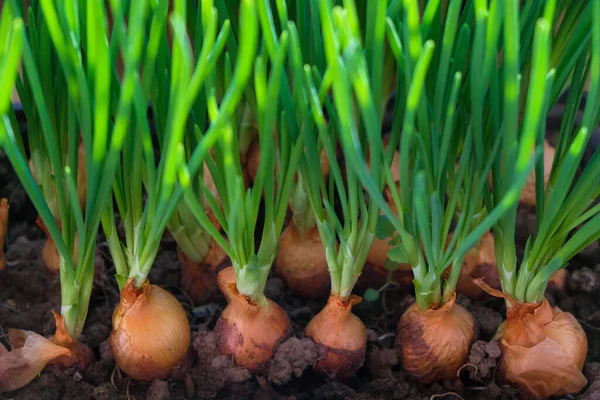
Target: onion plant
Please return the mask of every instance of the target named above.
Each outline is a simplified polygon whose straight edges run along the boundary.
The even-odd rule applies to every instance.
[[[398,233],[393,240],[396,245],[387,255],[395,263],[409,263],[413,269],[416,303],[405,312],[399,323],[398,340],[403,368],[423,382],[454,377],[468,355],[469,344],[474,339],[474,319],[465,309],[454,303],[456,286],[465,254],[502,215],[517,204],[519,193],[532,167],[531,153],[545,110],[542,106],[529,108],[524,117],[532,125],[518,137],[505,131],[491,138],[483,135],[483,122],[473,116],[474,111],[484,106],[484,98],[469,93],[488,86],[481,78],[483,73],[496,73],[496,79],[491,79],[491,89],[499,90],[498,69],[479,62],[487,52],[495,55],[494,46],[498,39],[498,29],[492,23],[489,29],[492,38],[486,42],[476,35],[471,37],[474,7],[479,7],[482,2],[449,1],[446,12],[442,13],[437,2],[428,2],[421,15],[417,1],[392,1],[387,8],[378,3],[370,12],[380,15],[380,23],[367,30],[364,53],[359,49],[360,36],[347,33],[356,31],[352,2],[346,2],[344,10],[323,8],[323,29],[335,102],[340,121],[346,121],[341,135],[347,161],[355,170],[373,200],[380,206],[391,225],[380,229],[389,232],[394,230]],[[384,45],[386,41],[396,60],[396,100],[389,146],[385,150],[381,138],[381,114],[378,110],[383,85]],[[508,141],[516,160],[513,164],[515,173],[503,192],[496,197],[494,207],[483,208],[490,195],[487,178],[502,145]],[[390,170],[396,148],[399,152],[399,188],[395,184]],[[382,180],[387,183],[397,214],[393,212],[382,195]],[[361,149],[368,145],[374,156],[368,169]],[[548,72],[533,56],[532,75]],[[356,98],[359,112],[353,112],[350,98]],[[374,160],[380,160],[381,177],[375,171]],[[426,356],[416,350],[426,340]],[[493,2],[494,8],[503,9],[501,2]]]
[[[562,268],[585,247],[600,238],[600,207],[595,204],[600,192],[600,150],[596,149],[589,162],[578,171],[592,131],[600,119],[600,0],[588,2],[528,2],[520,10],[515,2],[507,2],[506,6],[487,9],[481,5],[476,11],[478,21],[475,32],[487,41],[486,25],[493,24],[503,28],[504,57],[502,67],[497,78],[492,74],[492,80],[504,81],[503,91],[480,87],[472,90],[482,98],[487,95],[489,108],[479,107],[477,113],[479,121],[491,121],[480,128],[487,137],[503,136],[502,157],[496,160],[492,169],[492,193],[489,203],[492,208],[507,190],[518,171],[514,168],[519,162],[508,139],[522,137],[533,131],[539,155],[535,166],[536,227],[534,235],[528,239],[522,259],[518,261],[515,243],[517,212],[514,206],[494,225],[494,232],[498,270],[503,292],[490,290],[482,281],[481,286],[507,301],[507,320],[497,334],[503,353],[500,368],[502,378],[512,383],[528,397],[549,397],[580,391],[587,383],[581,371],[587,350],[587,340],[582,328],[572,315],[550,306],[544,295],[550,276]],[[545,174],[543,156],[545,129],[544,119],[539,124],[530,117],[533,109],[542,109],[545,116],[567,86],[568,92],[565,112],[562,117],[556,152],[546,188],[543,178]],[[577,124],[576,119],[588,81],[590,84],[582,120]],[[504,124],[494,122],[499,114]],[[491,54],[486,62],[493,65]],[[535,32],[531,38],[534,21]]]
[[[130,377],[140,380],[166,379],[177,364],[183,361],[190,343],[190,328],[186,313],[174,296],[159,287],[149,284],[147,279],[159,248],[162,235],[182,198],[182,191],[176,182],[176,163],[180,156],[179,146],[189,125],[190,114],[198,105],[197,98],[203,89],[213,88],[215,69],[230,34],[230,21],[219,23],[217,10],[210,1],[202,2],[195,50],[191,48],[185,21],[188,12],[199,13],[196,9],[187,10],[187,2],[175,1],[172,13],[168,16],[169,1],[164,0],[152,5],[145,2],[132,2],[128,10],[124,10],[120,2],[111,2],[114,24],[111,47],[120,49],[125,55],[125,75],[119,91],[130,95],[130,111],[136,117],[123,148],[120,166],[113,187],[114,198],[125,229],[124,242],[118,237],[112,202],[107,204],[102,221],[116,269],[121,293],[121,301],[114,314],[111,344],[117,363]],[[199,169],[208,149],[217,141],[225,121],[231,117],[249,76],[255,51],[256,29],[254,3],[245,0],[241,6],[240,23],[250,34],[242,40],[239,61],[230,70],[229,83],[221,103],[207,102],[215,116],[207,132],[194,131],[198,146],[190,156],[191,169],[194,173]],[[151,133],[146,115],[149,99],[156,117],[160,159],[155,159]],[[141,47],[130,48],[125,40],[127,32],[143,37],[148,30],[146,51]],[[141,76],[127,60],[143,58]],[[165,29],[171,29],[173,33],[172,49],[167,40]]]
[[[108,113],[111,103],[110,51],[106,38],[106,26],[103,2],[90,0],[82,11],[76,1],[58,2],[47,1],[33,2],[27,13],[28,19],[27,32],[22,29],[15,32],[15,42],[23,46],[23,80],[17,80],[17,87],[28,114],[32,116],[32,128],[29,132],[33,153],[47,164],[51,172],[49,184],[54,186],[56,197],[44,198],[46,192],[40,188],[29,168],[22,138],[12,110],[3,105],[3,123],[0,128],[0,141],[16,173],[32,201],[57,248],[60,261],[61,303],[60,315],[55,313],[56,331],[51,342],[31,332],[20,332],[15,335],[24,347],[0,360],[3,384],[7,381],[9,390],[22,386],[32,379],[51,361],[67,365],[86,366],[94,359],[90,349],[77,342],[87,315],[94,274],[94,260],[97,232],[102,212],[110,196],[112,182],[130,117],[122,112],[111,126]],[[79,141],[81,136],[86,155],[85,166],[88,176],[87,183],[77,180],[79,164]],[[11,15],[25,15],[18,1],[10,1],[10,13],[5,6],[4,19],[10,21]],[[10,77],[18,62],[15,55],[19,45],[15,44],[14,48],[8,47],[11,61],[6,76]],[[82,209],[78,195],[80,185],[86,185],[89,196]],[[127,41],[133,46],[140,45],[139,38],[128,37]],[[83,37],[89,50],[85,59],[82,55]],[[61,227],[55,218],[53,209],[57,210]],[[10,82],[6,81],[7,89],[2,93],[10,93]],[[127,96],[121,96],[119,100],[125,103]],[[5,33],[9,25],[5,21]],[[79,13],[87,10],[84,17]]]
[[[228,305],[220,316],[216,329],[222,354],[232,355],[235,362],[256,372],[261,371],[277,344],[290,333],[290,322],[282,308],[264,296],[264,289],[277,249],[287,210],[292,184],[302,149],[302,139],[292,135],[286,124],[291,113],[295,117],[293,104],[286,95],[290,89],[284,74],[288,52],[289,33],[285,25],[279,37],[273,27],[269,1],[261,1],[256,4],[262,31],[262,44],[260,53],[255,60],[251,58],[255,47],[241,43],[237,55],[237,63],[246,62],[254,68],[253,85],[244,95],[245,104],[255,104],[261,156],[256,179],[247,190],[244,184],[244,174],[237,145],[242,125],[232,112],[217,111],[216,105],[228,101],[227,93],[221,100],[215,86],[206,85],[207,112],[212,124],[205,136],[217,128],[222,139],[211,150],[213,155],[205,160],[216,188],[220,204],[214,201],[214,197],[194,172],[199,167],[192,158],[187,164],[181,163],[180,179],[188,206],[203,227],[225,251],[231,260],[232,266],[221,271],[217,278],[218,286],[227,298]],[[208,205],[222,228],[223,234],[210,222],[199,199],[208,198]],[[263,197],[264,222],[261,230],[257,220]],[[254,35],[259,26],[246,29],[240,39]],[[225,71],[231,70],[227,55],[225,59]],[[195,129],[202,134],[203,128],[196,125]]]

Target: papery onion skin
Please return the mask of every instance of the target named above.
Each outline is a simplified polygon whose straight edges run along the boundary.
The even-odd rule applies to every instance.
[[[113,314],[113,330],[110,336],[110,342],[114,357],[119,367],[132,379],[142,381],[151,381],[155,379],[167,379],[174,368],[185,359],[191,340],[190,326],[184,309],[174,296],[166,290],[146,282],[141,289],[136,289],[131,278],[121,292],[120,302]]]
[[[398,326],[396,342],[399,349],[399,356],[403,369],[420,382],[426,384],[439,380],[454,379],[460,367],[467,361],[471,344],[475,337],[476,329],[474,317],[463,307],[455,303],[456,294],[439,309],[419,310],[416,303],[410,306],[401,317]]]
[[[305,335],[310,338],[317,344],[319,351],[319,358],[314,367],[315,371],[332,379],[343,380],[351,378],[363,364],[365,359],[367,340],[366,328],[362,321],[355,315],[351,311],[353,305],[360,303],[361,298],[353,294],[347,301],[332,293],[323,310],[316,315],[306,327]]]
[[[217,279],[219,288],[226,298],[228,304],[221,314],[215,328],[215,332],[218,338],[219,350],[221,354],[231,356],[236,364],[246,368],[254,373],[263,373],[267,363],[272,357],[277,346],[291,335],[290,321],[285,312],[280,306],[268,299],[266,306],[260,306],[238,291],[235,284],[236,280],[233,267],[227,267],[219,272]]]
[[[587,381],[582,372],[587,350],[587,338],[580,324],[572,315],[557,308],[552,308],[545,298],[540,304],[523,304],[514,302],[507,312],[507,319],[499,329],[497,335],[502,353],[497,374],[499,378],[514,385],[525,398],[544,398],[578,392],[585,387]]]
[[[0,393],[18,389],[26,385],[37,376],[49,363],[65,367],[75,366],[77,370],[83,372],[93,363],[94,359],[93,353],[89,347],[73,339],[68,333],[65,327],[64,317],[52,311],[55,318],[56,328],[55,334],[49,339],[34,332],[14,329],[9,329],[8,336],[12,348],[10,352],[0,344]]]
[[[330,279],[325,251],[318,231],[315,226],[303,234],[299,232],[295,225],[292,221],[284,230],[280,236],[279,249],[274,262],[276,275],[284,280],[287,286],[294,294],[307,299],[322,299],[326,297],[329,291]]]

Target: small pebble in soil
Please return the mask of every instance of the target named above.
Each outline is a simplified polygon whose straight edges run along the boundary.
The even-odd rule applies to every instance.
[[[573,272],[569,280],[569,289],[573,292],[595,293],[600,287],[600,276],[591,269],[586,267],[584,267],[579,270]]]
[[[305,369],[315,364],[319,356],[317,346],[311,339],[307,338],[300,339],[295,337],[291,337],[278,346],[268,366],[268,377],[270,381],[277,385],[281,385],[289,381],[293,377],[300,377]]]

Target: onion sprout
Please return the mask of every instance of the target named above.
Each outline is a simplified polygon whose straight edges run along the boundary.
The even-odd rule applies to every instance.
[[[506,7],[504,19],[504,40],[508,51],[519,56],[505,59],[504,79],[518,89],[519,76],[527,77],[529,88],[526,100],[519,102],[505,91],[504,96],[499,93],[489,93],[494,102],[504,102],[504,118],[514,132],[536,131],[535,140],[539,154],[543,151],[545,124],[543,118],[539,124],[530,117],[532,107],[543,108],[542,117],[547,113],[568,85],[567,106],[562,119],[555,156],[547,187],[543,183],[544,170],[543,153],[538,157],[535,168],[536,180],[536,232],[528,241],[524,256],[518,267],[514,239],[516,220],[516,207],[500,219],[494,230],[499,271],[503,292],[520,302],[533,303],[541,302],[550,276],[556,271],[565,267],[569,260],[588,245],[600,237],[598,226],[600,207],[592,205],[600,193],[598,184],[600,177],[600,151],[596,151],[579,176],[577,173],[592,130],[600,118],[600,1],[579,3],[548,2],[544,8],[521,14],[521,19],[537,20],[533,43],[527,41],[527,28],[515,29],[519,16],[515,6]],[[493,169],[493,198],[505,191],[514,174],[512,166],[521,164],[521,154],[517,158],[507,142],[504,146],[502,160],[497,160]],[[588,80],[590,84],[582,122],[576,127],[576,117]],[[499,125],[492,124],[488,135],[492,137],[498,134]],[[526,116],[519,121],[518,116],[524,111]],[[526,57],[532,53],[531,63]]]

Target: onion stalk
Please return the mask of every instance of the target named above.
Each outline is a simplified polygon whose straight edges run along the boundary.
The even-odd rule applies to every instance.
[[[502,292],[492,290],[480,282],[491,294],[507,299],[507,319],[496,334],[502,351],[499,367],[499,377],[515,385],[526,397],[544,398],[580,391],[587,383],[581,371],[587,350],[587,342],[584,331],[573,316],[549,305],[543,295],[552,275],[563,268],[579,251],[600,238],[600,207],[594,204],[600,192],[600,151],[596,150],[587,165],[577,174],[591,132],[600,119],[600,0],[580,3],[550,1],[537,9],[519,9],[516,2],[507,2],[499,23],[503,25],[504,55],[502,72],[505,84],[515,88],[516,92],[490,92],[491,101],[496,104],[502,103],[503,129],[511,131],[503,145],[502,158],[497,160],[492,170],[492,207],[499,196],[506,191],[515,175],[515,170],[526,158],[524,154],[515,155],[510,140],[520,131],[522,136],[534,132],[537,157],[535,168],[535,198],[536,230],[527,243],[522,261],[518,265],[515,246],[516,206],[500,219],[494,229],[497,263]],[[563,116],[554,158],[549,171],[545,158],[544,134],[545,128],[544,117],[567,86],[569,88],[566,111]],[[590,85],[582,122],[576,127],[576,118],[587,81]],[[525,25],[518,26],[524,19],[535,22],[535,34]],[[499,125],[492,125],[487,133],[491,138],[499,133]],[[540,116],[532,112],[534,108],[541,108],[544,112]],[[529,90],[520,92],[519,79],[523,79],[521,86]],[[484,115],[491,111],[478,110]]]
[[[17,72],[19,51],[23,50],[23,79],[17,77],[17,88],[27,113],[32,114],[33,128],[29,131],[30,143],[35,142],[32,150],[40,150],[48,159],[56,196],[44,197],[48,193],[39,187],[29,167],[20,131],[8,98],[2,100],[0,107],[3,122],[0,126],[0,143],[56,246],[60,262],[61,304],[60,314],[54,313],[56,332],[50,340],[31,332],[13,331],[11,337],[12,351],[0,356],[0,391],[12,390],[27,384],[50,362],[65,366],[75,365],[82,369],[91,363],[93,356],[90,349],[78,342],[87,315],[94,274],[94,261],[97,232],[102,211],[109,198],[124,132],[129,120],[127,115],[119,115],[114,122],[116,128],[109,128],[108,110],[110,103],[110,50],[107,44],[104,2],[89,2],[81,9],[78,1],[34,2],[28,10],[28,25],[24,29],[22,20],[16,16],[23,15],[22,3],[11,1],[4,5],[2,20],[3,50],[2,93],[9,93]],[[85,167],[88,176],[87,182],[78,179],[80,137],[86,150]],[[86,63],[79,55],[83,48],[81,37],[86,35],[86,45],[94,49],[88,53]],[[92,196],[87,197],[83,209],[78,194],[83,185]],[[55,113],[56,102],[60,102],[61,112]],[[92,106],[95,111],[92,121]]]
[[[237,365],[246,367],[253,372],[263,372],[277,345],[291,334],[290,322],[284,310],[265,296],[264,289],[277,249],[286,214],[294,176],[302,150],[302,139],[293,136],[294,131],[286,127],[286,118],[295,119],[293,104],[285,99],[290,89],[284,74],[284,68],[288,52],[289,32],[285,25],[279,37],[271,24],[272,16],[269,1],[259,1],[256,5],[263,35],[262,51],[254,61],[255,42],[240,43],[237,60],[246,65],[248,71],[254,66],[253,83],[245,93],[244,100],[256,105],[256,116],[261,154],[257,177],[249,188],[245,189],[241,158],[237,146],[241,125],[230,110],[226,115],[213,107],[218,103],[215,90],[208,86],[206,91],[209,117],[213,125],[219,127],[222,139],[215,147],[202,149],[205,155],[210,148],[215,157],[206,159],[221,202],[209,201],[209,205],[223,230],[223,234],[213,226],[205,214],[198,193],[211,198],[206,188],[195,179],[193,160],[186,164],[181,163],[180,180],[185,190],[186,202],[197,219],[229,256],[233,265],[218,273],[217,282],[228,303],[217,323],[216,329],[221,353],[232,357]],[[253,14],[247,13],[248,21],[241,39],[256,37],[258,26],[249,24]],[[261,231],[257,224],[258,210],[264,196],[264,224]],[[256,234],[261,237],[255,245]]]
[[[407,372],[423,383],[455,377],[459,367],[467,361],[470,343],[475,337],[474,317],[455,302],[457,283],[465,255],[497,221],[518,202],[518,195],[533,165],[531,154],[536,131],[528,130],[520,138],[509,136],[513,151],[521,156],[514,176],[493,208],[484,208],[488,196],[487,177],[499,152],[502,134],[489,141],[483,134],[483,123],[472,111],[484,106],[485,100],[478,91],[482,86],[481,77],[489,73],[491,63],[481,64],[482,55],[497,54],[478,37],[470,38],[471,8],[462,8],[462,0],[450,0],[446,14],[438,12],[439,2],[428,3],[421,15],[417,1],[405,1],[402,8],[389,6],[383,26],[375,23],[368,37],[372,40],[362,63],[364,70],[351,64],[362,52],[344,53],[344,58],[332,55],[339,47],[332,39],[328,47],[334,92],[342,86],[341,71],[347,69],[363,119],[368,143],[361,142],[358,135],[347,133],[341,136],[347,163],[352,166],[371,197],[384,212],[381,230],[398,232],[388,256],[395,264],[410,263],[413,272],[416,302],[399,320],[397,341],[401,363]],[[397,70],[394,117],[388,148],[384,150],[376,109],[378,94],[382,83],[378,82],[384,63],[382,48],[386,39],[395,58]],[[368,144],[370,151],[379,154],[381,176],[377,181],[372,158],[370,172],[361,150]],[[396,149],[399,153],[399,190],[395,184],[390,168]],[[382,194],[381,179],[388,185],[396,210],[396,215]],[[374,91],[365,90],[362,76],[372,76]],[[531,112],[538,120],[543,111],[540,106]],[[445,321],[443,331],[436,321]],[[472,96],[465,95],[468,87],[473,91]],[[335,37],[332,30],[325,37]]]
[[[172,294],[148,282],[148,277],[160,245],[161,238],[182,199],[182,189],[176,184],[177,164],[180,159],[179,144],[185,136],[186,124],[203,88],[212,87],[213,74],[230,34],[230,21],[219,22],[216,9],[211,1],[202,2],[201,9],[187,9],[187,2],[176,2],[169,16],[169,1],[163,0],[152,6],[146,2],[132,2],[128,10],[124,10],[119,2],[111,2],[114,25],[112,46],[120,48],[125,57],[125,70],[120,92],[129,94],[131,103],[127,106],[136,118],[124,144],[119,171],[113,185],[114,202],[124,224],[125,236],[122,242],[118,235],[112,202],[108,202],[102,217],[102,224],[117,272],[116,276],[121,292],[120,302],[113,315],[113,330],[110,337],[111,347],[117,363],[131,378],[138,380],[166,379],[185,361],[191,340],[190,327],[186,312]],[[230,99],[212,110],[228,116],[240,97],[240,92],[247,77],[248,61],[244,60],[234,71],[232,80],[237,82],[226,89]],[[190,157],[190,162],[202,161],[202,149],[215,142],[220,132],[218,121],[213,121],[207,133],[197,136],[198,148]],[[151,133],[146,114],[149,99],[157,119],[157,134],[161,151],[159,160],[155,159]],[[185,23],[188,13],[198,16],[196,48],[191,48]],[[252,26],[253,5],[247,1],[242,4],[241,24]],[[127,21],[129,36],[147,40],[148,49],[144,54],[141,47],[129,47],[124,22]],[[131,60],[143,60],[143,68],[138,80],[136,65]],[[172,49],[168,45],[165,29],[173,29]],[[252,46],[254,38],[250,37],[247,42]]]

